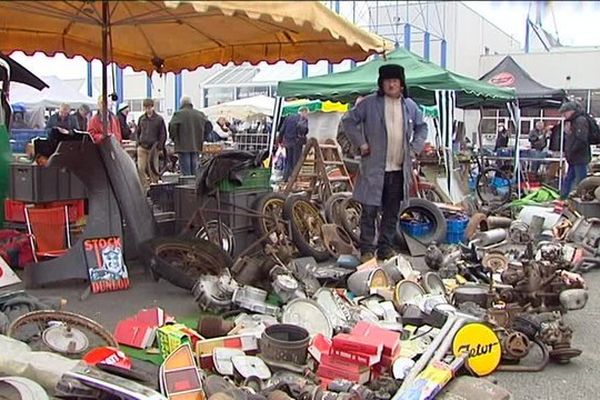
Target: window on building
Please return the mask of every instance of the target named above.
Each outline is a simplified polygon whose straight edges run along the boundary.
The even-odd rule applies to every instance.
[[[482,116],[485,117],[497,117],[497,110],[495,109],[483,109]]]
[[[600,117],[600,90],[592,90],[590,93],[590,108],[589,112],[597,118]]]
[[[246,98],[262,95],[269,96],[269,86],[246,86],[242,87],[237,87],[237,99],[241,99]]]
[[[139,99],[132,99],[134,100],[129,100],[129,104],[131,112],[142,112],[143,110],[143,100]]]
[[[521,116],[526,117],[533,117],[531,118],[541,117],[541,112],[540,108],[534,107],[529,107],[525,108],[521,108]]]
[[[211,87],[205,89],[205,100],[206,106],[210,106],[227,102],[234,100],[234,88],[230,87]]]

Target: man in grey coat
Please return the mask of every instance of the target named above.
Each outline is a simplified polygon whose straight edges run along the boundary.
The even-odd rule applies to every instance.
[[[374,257],[377,248],[377,259],[387,259],[395,255],[393,248],[401,203],[408,199],[412,170],[412,156],[421,152],[424,146],[428,131],[420,109],[412,99],[408,98],[403,66],[395,64],[385,64],[379,68],[378,91],[366,97],[343,117],[344,129],[350,140],[359,150],[361,157],[360,170],[352,197],[362,205],[360,244],[361,260],[364,262]],[[376,218],[381,210],[382,216],[378,240],[375,246]]]
[[[202,149],[204,138],[204,131],[207,118],[201,111],[194,109],[190,97],[184,96],[180,100],[181,109],[174,114],[169,124],[169,134],[175,145],[175,150],[178,154],[181,173],[186,176],[195,175],[197,167],[198,154]]]

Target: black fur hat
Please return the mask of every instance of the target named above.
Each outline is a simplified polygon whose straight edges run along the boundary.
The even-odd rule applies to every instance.
[[[397,64],[383,64],[379,69],[378,85],[380,93],[383,93],[383,80],[388,79],[398,79],[401,81],[403,88],[403,96],[408,98],[408,91],[406,85],[405,75],[403,67]]]

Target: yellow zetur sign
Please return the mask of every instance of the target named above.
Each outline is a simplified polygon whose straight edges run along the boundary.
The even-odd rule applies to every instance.
[[[493,330],[487,325],[480,323],[468,323],[457,332],[453,341],[452,348],[454,356],[457,357],[464,352],[468,352],[468,357],[466,362],[467,366],[471,372],[478,376],[484,376],[493,372],[499,365],[501,358],[501,348],[499,339]]]

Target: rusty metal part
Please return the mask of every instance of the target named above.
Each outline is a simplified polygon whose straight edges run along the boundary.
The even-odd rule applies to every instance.
[[[496,371],[513,372],[538,372],[543,370],[549,362],[550,358],[547,346],[544,343],[537,339],[535,339],[530,342],[535,345],[541,350],[542,358],[538,364],[534,365],[510,365],[502,364],[497,367]],[[523,362],[524,358],[520,360]]]
[[[504,358],[510,360],[519,360],[526,357],[528,355],[530,348],[530,341],[528,337],[524,334],[518,331],[514,331],[508,333],[502,337],[501,342],[502,353]]]
[[[509,228],[513,220],[511,218],[498,216],[488,216],[486,220],[487,222],[487,229],[504,228]]]
[[[509,230],[509,237],[512,243],[516,243],[523,244],[531,242],[533,238],[530,233],[529,229],[529,225],[522,221],[516,220],[511,223]]]
[[[205,311],[210,311],[218,313],[230,310],[233,304],[232,301],[233,294],[238,287],[237,282],[231,278],[230,274],[222,274],[221,276],[205,275],[200,278],[192,289],[192,293],[196,302],[201,309]]]
[[[325,246],[331,255],[336,258],[342,255],[359,255],[359,253],[355,246],[353,245],[352,240],[345,230],[336,224],[325,224],[321,226]]]
[[[199,320],[197,330],[199,334],[203,337],[208,338],[212,338],[224,336],[232,329],[234,328],[235,324],[231,321],[227,321],[220,317],[207,315],[203,317]]]
[[[489,271],[494,272],[498,272],[504,270],[508,267],[508,262],[509,262],[507,258],[504,254],[488,252],[483,258],[481,262],[482,266]]]
[[[471,240],[473,236],[477,233],[481,231],[486,231],[489,229],[486,215],[482,213],[475,213],[470,219],[465,231],[465,237],[469,240]]]
[[[6,335],[25,342],[34,348],[44,343],[40,340],[43,335],[46,331],[54,326],[61,324],[70,329],[84,334],[89,343],[94,345],[95,347],[106,346],[118,348],[118,344],[110,332],[96,322],[88,318],[78,314],[64,311],[34,311],[23,315],[12,322],[7,329]],[[67,351],[62,354],[69,356],[80,356],[81,352]],[[33,339],[38,343],[32,343]]]
[[[552,347],[552,351],[550,353],[550,358],[554,361],[561,364],[568,363],[570,359],[579,356],[583,351],[571,347],[571,342],[573,331],[564,321],[560,314],[555,314],[549,317],[551,320],[543,322],[539,335],[540,340],[547,345]],[[556,318],[553,321],[551,318]],[[541,314],[539,318],[543,317]]]

